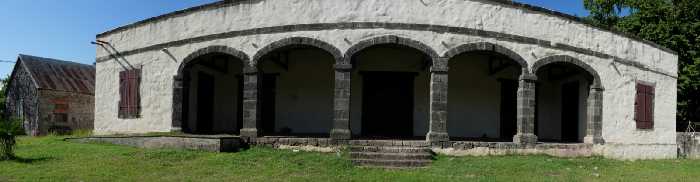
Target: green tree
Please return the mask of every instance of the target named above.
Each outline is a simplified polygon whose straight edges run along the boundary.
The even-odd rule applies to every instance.
[[[700,122],[700,3],[696,0],[584,0],[584,6],[591,13],[586,19],[597,25],[625,32],[653,42],[678,52],[679,62],[677,126],[677,130],[684,130],[689,121]]]
[[[16,146],[16,137],[23,134],[22,124],[21,124],[20,120],[14,119],[0,119],[0,161],[4,160],[8,160],[15,159],[14,150]]]
[[[6,101],[6,97],[5,92],[9,78],[0,78],[0,118],[1,120],[5,113]]]

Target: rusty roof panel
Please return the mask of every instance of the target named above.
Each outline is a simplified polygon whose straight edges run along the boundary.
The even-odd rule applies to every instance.
[[[73,92],[94,95],[95,81],[95,66],[54,59],[20,54],[19,59],[30,73],[35,80],[39,89],[43,89]]]

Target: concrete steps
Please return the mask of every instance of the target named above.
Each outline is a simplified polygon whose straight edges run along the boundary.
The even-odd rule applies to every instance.
[[[427,142],[423,141],[377,140],[356,140],[354,141],[350,141],[350,156],[353,164],[360,166],[371,167],[376,167],[393,169],[408,168],[419,168],[429,166],[432,162],[434,155],[428,146]]]

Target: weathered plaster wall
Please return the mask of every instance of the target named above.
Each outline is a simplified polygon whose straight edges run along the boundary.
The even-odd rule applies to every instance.
[[[509,39],[454,32],[434,32],[422,30],[379,28],[332,28],[313,31],[295,31],[235,36],[177,44],[167,47],[172,56],[157,50],[149,50],[126,55],[118,60],[99,61],[97,65],[96,110],[96,133],[134,133],[167,131],[171,129],[172,80],[183,58],[196,50],[213,45],[223,45],[240,50],[252,57],[258,50],[272,42],[289,37],[309,37],[324,41],[343,51],[360,41],[383,35],[394,35],[409,38],[425,44],[441,54],[458,45],[477,42],[490,42],[508,48],[521,56],[530,65],[543,58],[554,55],[570,55],[589,65],[601,75],[602,85],[605,89],[603,96],[603,134],[606,144],[595,148],[604,155],[619,158],[666,158],[675,157],[675,125],[677,56],[646,44],[568,20],[540,13],[474,0],[417,0],[405,1],[369,0],[350,1],[336,0],[305,0],[295,1],[273,0],[261,0],[234,6],[204,10],[151,23],[99,37],[100,40],[108,41],[119,51],[128,51],[162,43],[229,31],[284,25],[311,23],[368,22],[408,23],[430,24],[477,29],[535,38],[550,41],[550,46],[513,41]],[[141,118],[125,120],[117,119],[118,83],[118,73],[125,62],[135,65],[144,65],[141,93],[143,111]],[[651,130],[636,130],[633,118],[635,86],[637,80],[656,84],[655,110],[655,128]],[[558,46],[564,44],[615,56],[620,59],[591,55]],[[98,59],[109,55],[107,49],[97,48]],[[357,112],[354,101],[351,112]],[[353,113],[353,123],[357,117]],[[353,75],[353,80],[360,79]],[[421,98],[427,100],[427,95]]]

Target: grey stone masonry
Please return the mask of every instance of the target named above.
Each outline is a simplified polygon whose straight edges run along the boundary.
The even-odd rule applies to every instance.
[[[587,100],[587,130],[586,135],[584,138],[584,143],[595,144],[604,144],[604,140],[602,137],[602,114],[603,110],[602,106],[603,98],[603,88],[594,84],[590,89],[589,94]]]
[[[333,128],[330,133],[332,139],[337,140],[349,140],[351,137],[351,132],[349,128],[350,104],[351,82],[351,78],[352,64],[335,64],[335,77],[334,100],[334,115]]]
[[[535,104],[536,76],[528,72],[524,68],[519,80],[519,87],[517,93],[517,134],[513,137],[513,142],[523,145],[534,145],[537,141],[537,137],[534,133],[535,111]]]
[[[173,100],[172,123],[171,132],[181,132],[182,128],[183,115],[182,114],[183,110],[184,92],[184,88],[183,79],[182,75],[176,75],[178,76],[174,76],[173,87]]]
[[[448,85],[448,58],[433,58],[434,60],[430,70],[431,71],[430,86],[430,120],[429,131],[426,140],[430,142],[436,142],[447,141],[449,140],[449,136],[447,132],[447,119]]]
[[[252,66],[247,66],[244,70],[245,74],[244,78],[243,119],[243,126],[239,134],[246,140],[250,142],[254,142],[259,135],[258,126],[259,113],[258,112],[258,83],[259,81],[258,76],[258,72],[256,68]]]

